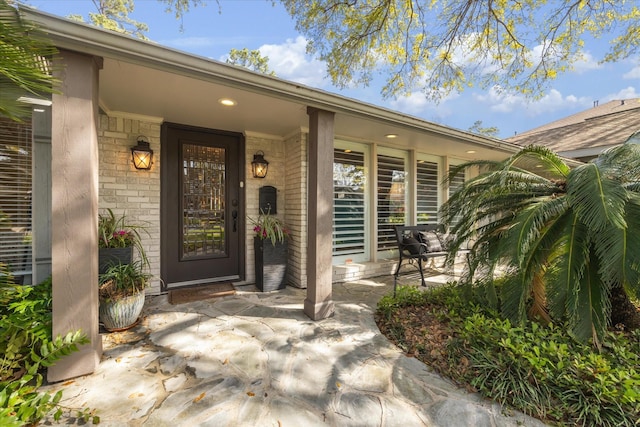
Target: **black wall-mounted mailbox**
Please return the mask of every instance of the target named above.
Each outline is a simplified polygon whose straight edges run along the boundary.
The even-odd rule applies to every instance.
[[[259,188],[259,205],[260,213],[271,214],[277,214],[277,189],[272,186],[264,186]]]

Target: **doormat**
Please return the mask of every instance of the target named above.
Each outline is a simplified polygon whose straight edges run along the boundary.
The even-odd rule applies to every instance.
[[[236,291],[232,283],[214,283],[210,284],[201,285],[194,287],[172,290],[169,291],[169,301],[172,305],[198,301],[235,294]]]

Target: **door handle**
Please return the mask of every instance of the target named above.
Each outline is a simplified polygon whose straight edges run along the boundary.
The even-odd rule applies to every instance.
[[[233,226],[232,230],[233,232],[237,232],[237,220],[238,214],[237,210],[233,210],[232,213],[233,222]]]

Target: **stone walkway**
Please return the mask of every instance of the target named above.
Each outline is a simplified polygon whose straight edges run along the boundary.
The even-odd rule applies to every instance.
[[[233,296],[179,305],[169,305],[166,296],[149,297],[146,302],[144,320],[131,331],[104,335],[105,350],[102,362],[95,374],[48,387],[64,390],[63,405],[95,408],[103,426],[278,426],[283,427],[316,426],[544,426],[539,421],[520,415],[505,416],[499,406],[466,392],[434,373],[424,364],[405,355],[380,334],[373,317],[378,298],[392,291],[392,283],[375,279],[334,285],[335,316],[314,323],[302,311],[306,290],[292,288],[270,293],[258,293],[253,286],[243,287]]]

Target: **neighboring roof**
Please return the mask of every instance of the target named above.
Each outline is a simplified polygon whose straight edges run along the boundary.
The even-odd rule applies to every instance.
[[[539,127],[506,139],[508,141],[522,146],[535,145],[542,145],[562,155],[575,158],[594,156],[607,148],[624,143],[629,136],[640,129],[640,98],[621,100],[614,100],[601,105],[596,105],[592,108]]]
[[[308,126],[307,108],[317,108],[336,112],[335,129],[336,138],[347,138],[353,141],[375,142],[400,148],[427,148],[433,155],[454,155],[460,158],[502,158],[519,150],[518,146],[499,139],[474,134],[434,123],[402,113],[317,89],[169,48],[62,18],[21,6],[21,11],[31,20],[41,25],[58,48],[72,50],[101,57],[104,63],[100,73],[99,95],[101,108],[111,116],[134,113],[159,120],[241,132],[250,131],[259,134],[284,136]],[[216,100],[222,97],[231,97],[239,102],[233,109],[222,109]],[[392,143],[383,136],[391,133],[399,135]]]

